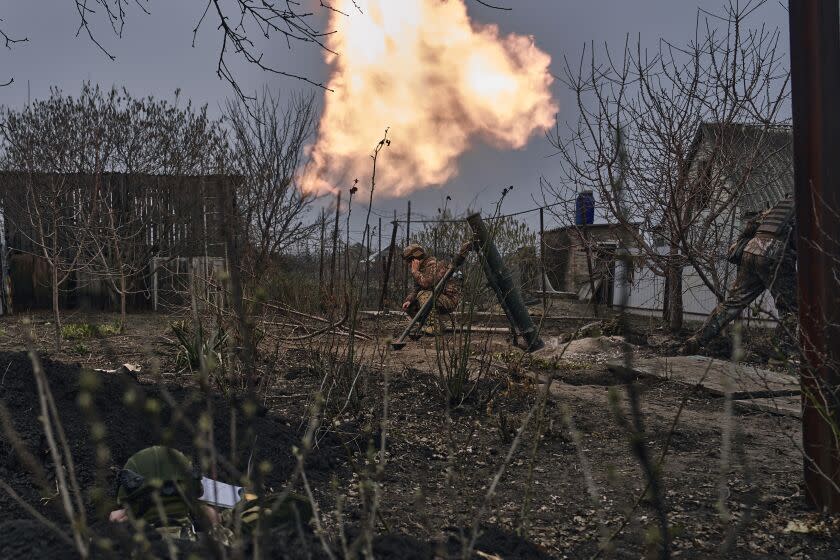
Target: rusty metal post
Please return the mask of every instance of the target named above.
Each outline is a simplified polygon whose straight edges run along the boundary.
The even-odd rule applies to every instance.
[[[838,281],[840,249],[840,159],[836,154],[840,148],[840,4],[837,0],[791,0],[789,4],[794,144],[795,198],[796,202],[800,337],[804,359],[801,370],[804,473],[807,501],[819,510],[840,513],[840,443],[835,435],[840,426],[840,292]]]
[[[391,267],[396,248],[396,240],[398,228],[398,223],[396,219],[392,222],[393,226],[391,238],[391,242],[387,258],[385,262],[385,267],[383,277],[383,281],[378,310],[383,312],[388,293],[388,285],[390,277]]]
[[[544,237],[544,208],[541,207],[539,211],[540,229],[540,264],[539,268],[541,273],[541,286],[542,294],[543,314],[544,318],[547,314],[546,272],[545,267],[544,250],[545,246]]]

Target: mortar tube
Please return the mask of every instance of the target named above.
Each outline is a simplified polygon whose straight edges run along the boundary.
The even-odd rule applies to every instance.
[[[477,250],[489,283],[496,294],[499,303],[506,315],[513,329],[524,338],[527,344],[526,351],[531,352],[541,349],[544,345],[525,305],[518,287],[514,284],[512,275],[506,266],[481,217],[477,212],[467,217],[467,221],[471,228],[477,241]]]

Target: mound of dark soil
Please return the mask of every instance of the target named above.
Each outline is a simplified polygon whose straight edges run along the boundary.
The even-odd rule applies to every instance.
[[[295,463],[290,449],[301,441],[300,420],[291,420],[265,412],[248,415],[224,398],[204,395],[193,388],[139,383],[128,376],[82,372],[78,366],[43,360],[43,365],[73,456],[80,485],[87,494],[98,483],[104,486],[106,498],[113,495],[114,475],[133,453],[147,446],[161,444],[173,446],[189,456],[196,456],[195,426],[211,427],[215,447],[219,455],[230,460],[237,469],[244,470],[249,460],[254,467],[266,461],[271,467],[264,480],[266,486],[278,488],[286,481]],[[11,426],[22,444],[42,466],[52,487],[55,472],[39,419],[40,409],[32,366],[27,356],[21,353],[0,353],[0,400],[8,410]],[[64,521],[57,507],[41,506],[41,492],[15,450],[8,426],[4,425],[0,437],[0,478],[6,481],[27,501],[49,518]],[[315,483],[327,481],[344,456],[340,444],[329,436],[324,438],[308,460],[307,473]],[[0,492],[0,522],[29,517],[19,505],[4,492]],[[96,467],[96,444],[92,434],[97,423],[105,431],[102,440],[109,452],[104,470]],[[86,411],[79,407],[80,383],[92,388],[92,406]],[[91,522],[101,517],[110,504],[107,499],[97,509],[86,495]],[[215,478],[234,481],[232,473],[221,466]],[[213,423],[199,421],[211,409]]]
[[[7,560],[28,560],[34,558],[38,558],[54,560],[75,560],[78,556],[73,548],[42,524],[33,520],[16,520],[0,523],[0,558]]]
[[[93,557],[101,558],[141,556],[168,557],[168,547],[154,531],[147,535],[146,545],[132,539],[129,526],[104,522],[107,511],[113,506],[114,476],[131,454],[145,447],[158,444],[174,446],[192,457],[196,452],[195,428],[212,429],[214,444],[219,455],[231,459],[242,470],[249,460],[254,466],[268,461],[272,467],[263,480],[266,486],[278,488],[286,482],[295,465],[291,449],[301,441],[302,422],[278,416],[264,409],[248,417],[242,405],[177,384],[139,383],[129,376],[82,371],[79,366],[43,359],[43,365],[75,463],[76,474],[83,492],[89,522],[97,543],[108,542],[109,550],[93,545]],[[18,495],[70,534],[54,490],[55,470],[39,419],[40,408],[32,365],[25,353],[0,353],[0,401],[8,413],[0,435],[0,479],[10,484]],[[8,493],[0,491],[0,558],[77,558],[75,551],[45,527],[32,519]],[[404,533],[390,533],[374,538],[375,558],[428,560],[439,557],[461,558],[461,540],[456,536],[442,542],[429,542]],[[261,540],[261,555],[269,558],[312,559],[328,558],[319,539],[310,530],[275,528]],[[307,459],[307,474],[313,486],[327,485],[334,474],[343,475],[345,448],[335,434],[319,437],[319,446]],[[539,548],[499,528],[485,527],[475,550],[505,558],[548,558]],[[47,477],[47,489],[44,493],[19,455],[18,448],[26,448]],[[206,542],[177,542],[179,556],[213,557]],[[97,467],[97,440],[92,435],[105,428],[100,442],[109,450],[102,467]],[[233,480],[222,464],[215,478]],[[98,486],[107,497],[96,501],[90,492]],[[200,420],[212,409],[212,423]],[[91,407],[80,407],[89,393]],[[338,551],[337,542],[330,545]]]
[[[507,560],[548,560],[553,557],[533,543],[513,533],[494,526],[483,527],[483,531],[477,542],[477,548],[485,552],[498,555]]]
[[[378,560],[431,560],[439,558],[461,559],[463,554],[464,535],[470,534],[467,528],[457,534],[453,533],[443,542],[425,542],[412,536],[398,533],[388,533],[374,537],[373,547],[374,555]],[[482,526],[474,548],[472,558],[479,559],[494,555],[507,560],[550,560],[552,557],[532,543],[515,534],[495,526]],[[352,527],[347,529],[348,538],[355,538],[357,534]]]

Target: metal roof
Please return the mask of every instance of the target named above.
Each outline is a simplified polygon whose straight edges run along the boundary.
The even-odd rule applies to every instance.
[[[719,147],[716,157],[722,158],[720,164],[730,170],[731,181],[740,189],[738,205],[742,214],[756,213],[768,208],[793,191],[794,182],[793,167],[793,146],[792,127],[783,125],[702,123],[698,130],[694,145],[692,158],[703,159],[703,153],[714,150],[715,142]]]

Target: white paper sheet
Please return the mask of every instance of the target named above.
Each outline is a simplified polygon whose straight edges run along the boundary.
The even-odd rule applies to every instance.
[[[204,477],[202,477],[203,494],[200,500],[216,507],[227,508],[233,508],[238,501],[242,498],[243,488]]]

